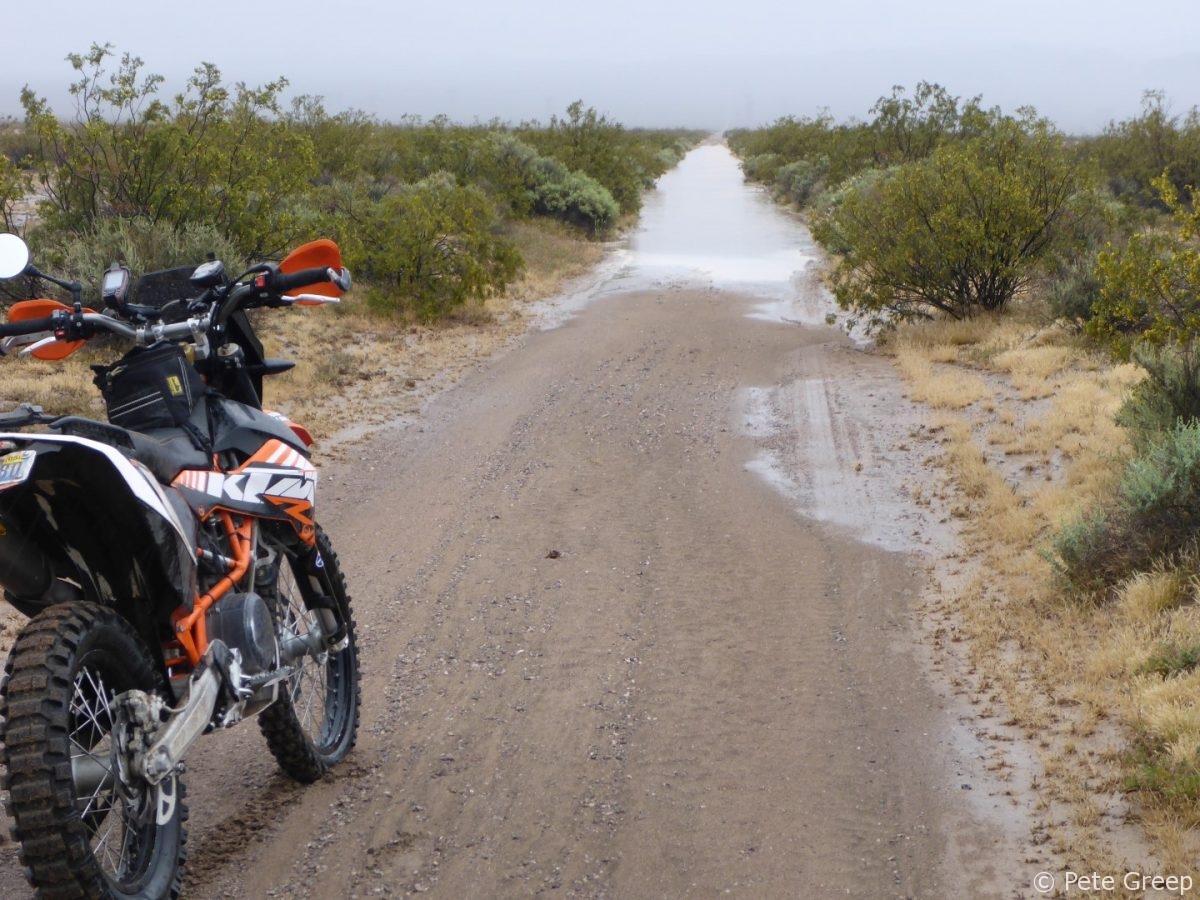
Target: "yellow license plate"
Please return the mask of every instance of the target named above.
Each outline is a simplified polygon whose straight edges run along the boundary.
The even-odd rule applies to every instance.
[[[8,453],[0,457],[0,490],[23,483],[28,477],[34,463],[36,452],[32,450],[22,450]]]

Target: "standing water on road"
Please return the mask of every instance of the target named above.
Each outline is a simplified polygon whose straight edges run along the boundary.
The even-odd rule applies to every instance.
[[[816,269],[819,254],[807,229],[773,202],[763,189],[746,185],[737,159],[724,144],[707,144],[692,151],[677,167],[661,177],[655,190],[646,196],[637,230],[582,291],[567,300],[557,312],[570,314],[600,295],[661,289],[712,288],[761,298],[752,316],[808,324],[823,324],[834,307],[830,296],[821,288]]]
[[[820,279],[820,253],[803,223],[773,202],[764,190],[745,183],[738,161],[724,144],[708,144],[693,150],[647,197],[638,229],[595,277],[589,290],[572,298],[566,305],[575,309],[600,296],[634,292],[653,294],[691,290],[717,290],[749,299],[748,316],[772,322],[823,329],[828,333],[830,353],[798,355],[774,383],[741,390],[735,420],[740,430],[756,442],[758,452],[745,466],[785,496],[802,516],[842,527],[866,543],[901,552],[941,553],[954,542],[953,530],[928,508],[913,503],[913,484],[928,478],[912,435],[920,429],[923,413],[904,397],[892,367],[882,358],[856,352],[856,345],[826,324],[826,318],[837,307]]]

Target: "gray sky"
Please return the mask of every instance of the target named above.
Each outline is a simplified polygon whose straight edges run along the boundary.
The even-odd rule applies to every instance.
[[[985,105],[1032,105],[1070,132],[1099,131],[1108,121],[1137,115],[1143,90],[1162,89],[1178,114],[1200,104],[1200,11],[1195,0],[911,0],[905,4],[880,0],[611,0],[581,4],[563,0],[444,0],[440,2],[219,0],[187,5],[161,0],[3,0],[5,42],[0,60],[0,113],[20,115],[19,91],[27,83],[63,116],[72,112],[66,90],[73,74],[64,56],[106,41],[145,60],[145,71],[167,76],[164,93],[171,97],[200,62],[215,62],[227,83],[261,84],[282,74],[290,81],[289,93],[322,95],[330,112],[355,107],[387,120],[444,113],[456,121],[547,119],[577,98],[626,125],[724,127],[765,124],[782,115],[812,115],[827,107],[837,118],[866,117],[871,104],[894,85],[936,80],[961,98],[982,94]]]

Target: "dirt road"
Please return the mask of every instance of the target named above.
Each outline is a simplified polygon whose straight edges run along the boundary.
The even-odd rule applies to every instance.
[[[947,838],[966,824],[960,779],[935,697],[914,658],[909,612],[919,585],[904,555],[881,551],[796,515],[789,503],[746,468],[759,446],[740,429],[737,399],[745,387],[784,380],[799,358],[818,357],[849,372],[857,355],[833,333],[747,319],[747,301],[721,293],[668,292],[606,299],[561,329],[541,334],[468,379],[430,408],[425,427],[378,436],[355,463],[329,472],[323,486],[327,521],[353,580],[366,667],[364,732],[353,760],[339,776],[310,790],[291,789],[267,765],[227,764],[219,744],[203,753],[192,773],[195,821],[189,896],[383,896],[425,891],[443,897],[519,896],[556,888],[567,896],[668,897],[736,892],[746,896],[951,896],[963,873],[951,871]]]
[[[365,667],[363,726],[357,750],[333,776],[305,789],[278,776],[254,727],[208,737],[188,757],[192,824],[186,897],[516,897],[542,893],[584,897],[1017,897],[1027,873],[956,729],[955,709],[929,671],[914,614],[923,565],[902,536],[929,538],[928,523],[897,499],[895,457],[912,427],[886,362],[858,349],[836,331],[755,317],[755,298],[664,283],[661,289],[603,297],[557,329],[533,333],[434,399],[418,424],[380,432],[322,472],[322,515],[350,577]],[[27,897],[11,843],[0,847],[2,895]]]

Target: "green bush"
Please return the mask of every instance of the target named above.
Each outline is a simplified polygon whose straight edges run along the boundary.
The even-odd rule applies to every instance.
[[[1100,297],[1102,282],[1095,269],[1097,251],[1093,249],[1059,256],[1054,260],[1052,271],[1045,287],[1046,300],[1050,313],[1055,317],[1084,323],[1091,318]]]
[[[1200,645],[1162,644],[1158,651],[1137,668],[1137,674],[1151,674],[1164,678],[1168,678],[1189,672],[1200,666]]]
[[[0,155],[0,222],[6,232],[16,233],[25,230],[18,225],[16,205],[28,195],[32,187],[32,178],[7,157]]]
[[[554,116],[545,128],[529,125],[524,126],[517,132],[520,138],[534,147],[542,154],[557,159],[571,171],[585,174],[603,186],[617,203],[621,214],[638,213],[645,184],[644,175],[652,164],[654,155],[638,137],[591,108],[584,109],[582,101],[576,101],[568,107],[566,120]]]
[[[786,163],[785,158],[777,153],[763,153],[757,155],[744,158],[741,165],[745,179],[749,181],[768,183],[774,182],[779,171]]]
[[[69,89],[76,103],[74,120],[60,121],[32,88],[21,92],[26,124],[0,120],[0,214],[11,231],[15,202],[29,194],[33,180],[42,187],[37,242],[44,259],[59,258],[68,271],[86,280],[120,257],[138,271],[197,261],[210,249],[225,259],[278,257],[300,241],[324,234],[337,238],[351,267],[371,288],[377,304],[429,319],[511,284],[522,263],[516,250],[501,235],[504,222],[541,214],[596,234],[613,227],[621,214],[637,212],[643,192],[701,137],[693,131],[630,131],[576,102],[547,126],[525,124],[516,129],[498,122],[460,126],[441,116],[426,122],[410,117],[389,125],[358,111],[329,116],[320,97],[302,96],[283,108],[283,78],[258,88],[224,85],[215,66],[200,64],[182,93],[169,100],[158,97],[163,77],[144,73],[141,59],[126,53],[116,58],[110,45],[93,45],[88,53],[67,56],[77,78]],[[32,159],[29,174],[13,164],[14,154]]]
[[[1171,115],[1166,95],[1160,91],[1148,91],[1143,94],[1141,114],[1137,117],[1110,124],[1101,135],[1087,141],[1086,145],[1101,167],[1110,189],[1116,196],[1143,207],[1164,210],[1169,209],[1155,181],[1165,176],[1176,192],[1182,192],[1200,183],[1200,111],[1195,106],[1183,116]]]
[[[1105,585],[1104,576],[1100,567],[1106,565],[1112,558],[1110,540],[1118,529],[1111,524],[1110,513],[1107,509],[1088,509],[1064,523],[1052,537],[1045,551],[1045,557],[1069,586],[1080,591],[1094,591]]]
[[[205,261],[210,252],[223,262],[232,277],[246,269],[246,261],[233,241],[211,225],[191,224],[177,229],[164,223],[156,223],[144,218],[127,220],[107,219],[98,222],[92,232],[80,235],[70,234],[50,235],[39,232],[30,241],[35,264],[59,277],[76,280],[83,284],[85,305],[96,306],[99,302],[99,285],[104,271],[115,261],[129,267],[135,279],[148,272],[183,266],[195,266]],[[42,282],[40,291],[52,290],[49,284]]]
[[[529,193],[535,211],[587,229],[594,234],[604,231],[615,221],[621,211],[618,204],[606,188],[585,174],[567,170],[565,166],[553,159],[539,157],[529,168],[530,184]]]
[[[1200,367],[1186,363],[1173,349],[1144,344],[1134,347],[1132,357],[1149,376],[1134,386],[1116,416],[1117,423],[1129,429],[1137,446],[1144,448],[1179,423],[1200,420]]]
[[[535,181],[534,169],[540,157],[535,149],[511,134],[501,132],[490,135],[488,141],[482,142],[478,152],[480,160],[477,166],[480,184],[515,218],[526,218],[534,212],[534,197],[531,191]]]
[[[10,117],[0,117],[0,155],[14,165],[19,165],[32,156],[37,150],[36,142],[21,123]]]
[[[493,205],[480,188],[458,186],[449,174],[438,174],[401,188],[378,201],[360,201],[352,222],[336,212],[327,219],[327,228],[340,242],[347,264],[368,286],[371,305],[429,320],[447,315],[470,298],[482,299],[505,290],[521,269],[521,260],[515,248],[497,232],[498,219]]]
[[[126,53],[112,74],[106,69],[113,49],[95,44],[87,55],[72,54],[68,58],[80,78],[70,89],[78,109],[75,123],[63,124],[52,114],[47,103],[27,88],[21,93],[30,135],[37,141],[37,175],[49,198],[39,206],[44,226],[55,232],[87,236],[103,218],[145,218],[179,228],[192,223],[210,224],[229,235],[247,256],[284,252],[295,238],[286,211],[292,197],[307,190],[313,163],[311,142],[280,118],[279,98],[287,83],[282,78],[258,89],[239,84],[232,93],[222,85],[220,73],[211,63],[198,66],[186,89],[170,106],[156,97],[162,76],[141,74],[143,61]]]
[[[814,159],[807,159],[787,164],[778,170],[774,179],[776,195],[799,207],[805,207],[815,195],[819,194],[824,187],[829,168],[829,161],[825,156],[821,156]]]
[[[831,285],[840,307],[876,323],[944,314],[957,319],[1004,308],[1054,253],[1075,240],[1070,226],[1083,175],[1064,150],[1062,137],[1045,121],[1024,113],[1020,119],[998,118],[975,138],[940,143],[929,158],[896,166],[877,180],[861,180],[847,189],[814,224],[813,236],[828,249],[847,248],[830,276]]]
[[[212,225],[198,223],[185,225],[177,229],[163,223],[155,223],[147,219],[112,220],[101,221],[91,234],[66,240],[50,250],[55,262],[55,271],[83,281],[98,280],[101,273],[113,262],[121,262],[130,268],[135,277],[143,273],[182,266],[197,265],[205,261],[210,253],[223,262],[232,278],[246,269],[246,261],[232,240]]]
[[[1185,551],[1200,526],[1200,421],[1178,422],[1127,462],[1115,497],[1101,508],[1089,510],[1064,525],[1052,539],[1047,557],[1072,588],[1086,592],[1101,590],[1139,571],[1144,571],[1157,560]]]
[[[1101,283],[1092,318],[1087,323],[1087,332],[1108,344],[1119,357],[1136,360],[1150,377],[1134,394],[1125,412],[1144,433],[1158,420],[1168,426],[1178,419],[1190,420],[1200,417],[1200,252],[1195,243],[1200,230],[1200,210],[1176,193],[1168,177],[1155,181],[1164,203],[1173,212],[1175,232],[1150,231],[1134,234],[1123,247],[1111,246],[1098,255],[1096,271]]]

